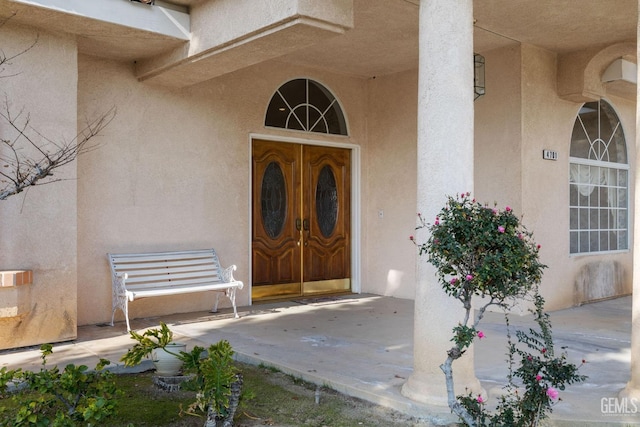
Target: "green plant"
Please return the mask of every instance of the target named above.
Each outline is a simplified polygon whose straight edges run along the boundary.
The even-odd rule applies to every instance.
[[[208,425],[213,425],[220,420],[224,426],[230,426],[238,404],[242,385],[242,376],[235,367],[233,357],[234,351],[228,341],[222,340],[206,349],[197,345],[189,352],[174,353],[166,348],[173,340],[173,333],[164,322],[160,322],[160,328],[148,329],[142,334],[130,330],[131,338],[137,341],[121,358],[126,366],[135,366],[157,349],[162,349],[168,353],[172,354],[182,361],[182,369],[185,376],[190,376],[183,385],[185,389],[197,391],[197,400],[184,413],[192,415],[207,414]]]
[[[102,358],[91,372],[86,365],[68,364],[61,373],[58,367],[46,369],[46,357],[52,353],[52,344],[45,344],[41,346],[42,356],[42,368],[37,372],[1,369],[0,374],[0,390],[4,394],[8,393],[9,383],[26,385],[7,395],[16,402],[17,411],[0,422],[4,426],[74,426],[80,423],[100,423],[113,414],[115,407],[115,397],[117,390],[111,372],[102,369],[111,362]]]
[[[126,352],[120,359],[128,367],[137,365],[141,362],[143,358],[148,357],[154,350],[161,349],[180,358],[180,354],[173,353],[165,348],[166,346],[173,342],[173,333],[168,326],[164,322],[160,322],[160,328],[154,328],[146,330],[142,335],[133,330],[130,331],[130,337],[138,342]]]
[[[181,357],[184,363],[184,371],[195,375],[186,383],[186,388],[191,388],[197,390],[197,400],[187,409],[188,414],[207,413],[207,419],[205,426],[215,426],[219,424],[225,427],[232,425],[234,415],[239,402],[242,385],[242,375],[237,369],[233,359],[234,350],[227,340],[222,340],[208,347],[205,358],[201,356],[206,349],[197,346],[189,353],[183,352]]]
[[[419,228],[427,227],[429,234],[426,243],[418,243],[412,235],[411,239],[418,246],[420,255],[427,255],[429,261],[436,269],[438,279],[445,293],[461,302],[464,308],[463,320],[453,330],[453,346],[447,353],[447,357],[441,368],[445,375],[449,407],[468,426],[535,426],[551,412],[553,404],[558,397],[558,392],[568,384],[584,381],[586,377],[577,374],[578,366],[567,362],[565,354],[555,356],[549,318],[544,311],[544,300],[539,293],[539,285],[545,265],[539,262],[540,245],[535,244],[531,233],[526,230],[509,207],[501,211],[480,204],[467,193],[449,198],[432,225],[419,215]],[[512,340],[510,329],[507,329],[509,364],[508,384],[504,387],[507,393],[501,398],[494,414],[489,414],[483,397],[470,394],[455,396],[452,363],[461,357],[476,338],[482,338],[485,334],[477,328],[489,306],[503,308],[508,327],[507,311],[519,301],[530,302],[538,329],[516,332],[517,343]],[[475,316],[473,307],[478,307]]]

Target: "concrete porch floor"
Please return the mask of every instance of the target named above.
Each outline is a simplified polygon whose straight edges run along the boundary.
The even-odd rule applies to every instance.
[[[204,347],[225,338],[231,343],[239,360],[255,364],[263,363],[315,383],[329,386],[338,391],[404,412],[424,420],[424,425],[444,425],[455,421],[446,407],[427,406],[410,400],[401,395],[400,388],[412,372],[413,348],[413,301],[373,295],[362,294],[255,305],[238,309],[242,318],[234,320],[230,308],[215,314],[202,312],[132,320],[132,328],[137,330],[157,326],[160,320],[166,322],[174,332],[176,340],[186,342],[188,351],[196,344]],[[580,372],[590,377],[586,383],[570,386],[561,393],[561,401],[555,406],[552,416],[552,426],[617,426],[640,425],[640,402],[628,402],[627,406],[617,397],[629,378],[630,361],[631,297],[624,297],[551,313],[556,351],[565,346],[570,361],[579,364],[582,359],[588,360]],[[71,342],[56,344],[48,365],[85,364],[92,369],[100,358],[110,359],[116,372],[123,369],[119,359],[133,343],[126,331],[125,322],[117,322],[115,326],[95,325],[78,327],[78,339]],[[487,337],[475,343],[476,373],[490,398],[502,387],[506,375],[503,315],[489,312],[480,327]],[[39,348],[0,351],[0,367],[38,370],[41,362]],[[530,315],[510,319],[515,328],[533,324]]]

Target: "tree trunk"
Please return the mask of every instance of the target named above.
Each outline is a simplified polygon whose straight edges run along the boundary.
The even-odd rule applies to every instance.
[[[243,381],[242,374],[236,374],[236,380],[231,385],[231,395],[229,401],[229,405],[226,417],[221,417],[215,411],[215,405],[211,404],[208,407],[207,412],[207,416],[204,427],[233,427],[233,420],[240,400]]]

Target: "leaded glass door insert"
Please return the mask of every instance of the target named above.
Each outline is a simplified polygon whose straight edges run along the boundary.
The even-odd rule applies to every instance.
[[[350,151],[346,149],[255,140],[253,144],[253,169],[252,280],[252,298],[259,299],[350,291]]]

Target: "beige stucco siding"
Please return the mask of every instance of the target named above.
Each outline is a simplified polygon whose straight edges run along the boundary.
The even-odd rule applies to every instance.
[[[183,89],[169,89],[136,80],[134,65],[88,56],[77,57],[73,39],[41,33],[37,46],[14,62],[22,73],[3,82],[2,90],[31,113],[32,123],[47,136],[73,138],[85,119],[95,118],[115,105],[118,115],[99,137],[100,148],[81,157],[76,165],[64,169],[59,176],[70,179],[1,202],[0,268],[34,270],[30,317],[2,320],[8,327],[1,330],[37,342],[71,339],[75,334],[76,317],[79,325],[109,321],[111,312],[111,283],[106,253],[216,247],[223,265],[238,264],[237,278],[248,284],[237,297],[239,306],[250,304],[250,143],[252,136],[311,143],[337,143],[360,147],[354,190],[360,214],[352,226],[361,232],[357,291],[412,299],[415,294],[415,249],[408,240],[416,225],[416,100],[418,74],[415,70],[365,80],[290,64],[285,59],[265,62]],[[631,292],[631,253],[570,257],[568,247],[568,154],[572,126],[581,104],[561,99],[557,93],[557,56],[541,48],[514,45],[484,53],[487,65],[487,94],[475,102],[475,194],[478,200],[514,208],[542,246],[542,259],[547,265],[542,287],[550,309],[570,306],[598,295],[617,295]],[[312,134],[263,127],[264,117],[270,97],[279,86],[295,77],[317,80],[333,92],[346,114],[349,137]],[[194,294],[136,301],[131,306],[131,318],[210,309],[214,295]],[[628,143],[629,159],[634,159],[634,102],[608,96],[622,121]],[[7,50],[28,46],[35,32],[8,25],[2,28]],[[558,161],[542,160],[542,149],[558,151]],[[456,174],[456,158],[441,166]],[[30,344],[10,338],[7,347]]]
[[[417,125],[417,70],[368,80],[368,148],[366,152],[368,167],[363,173],[364,186],[367,195],[362,215],[365,231],[363,241],[365,250],[363,254],[367,267],[364,271],[364,291],[373,293],[413,299],[415,295],[415,247],[408,238],[413,234],[416,223]]]
[[[535,234],[537,241],[542,244],[541,259],[548,266],[543,279],[542,290],[547,302],[548,309],[562,308],[594,299],[631,293],[631,280],[632,256],[630,250],[617,254],[569,256],[569,213],[568,209],[569,191],[569,149],[574,121],[582,104],[561,100],[556,93],[557,72],[557,55],[535,47],[524,45],[522,49],[523,67],[523,158],[523,202],[524,221]],[[634,131],[635,109],[631,102],[620,99],[610,101],[620,116],[625,132],[629,160],[634,159]],[[550,149],[559,152],[558,161],[542,160],[542,149]],[[631,164],[631,174],[635,170]],[[585,278],[585,268],[589,271]],[[629,194],[633,194],[632,186]]]
[[[521,198],[522,188],[522,164],[520,160],[522,148],[521,140],[522,136],[522,101],[521,88],[522,80],[521,55],[519,45],[515,44],[511,46],[483,53],[485,57],[486,94],[475,101],[475,145],[474,153],[475,161],[474,168],[475,196],[478,201],[503,208],[508,205],[517,212],[522,212]]]
[[[0,202],[0,270],[27,269],[33,270],[33,284],[28,286],[28,310],[17,317],[0,318],[0,349],[76,338],[76,286],[77,272],[76,227],[77,223],[76,198],[76,167],[75,163],[55,171],[54,177],[62,181],[49,185],[32,187],[27,191]],[[25,50],[37,39],[34,47],[6,64],[0,82],[0,94],[8,100],[11,113],[15,116],[22,112],[19,122],[28,117],[30,121],[29,135],[41,145],[45,142],[31,128],[55,142],[70,141],[76,136],[77,90],[76,46],[73,39],[27,28],[18,28],[8,21],[0,29],[3,54],[11,56]],[[10,139],[15,136],[4,121],[0,126],[0,137]],[[12,290],[0,289],[0,305],[10,299],[1,294]],[[33,152],[33,158],[39,157]]]
[[[475,187],[478,200],[503,208],[508,205],[521,215],[523,224],[534,233],[535,240],[542,245],[541,260],[547,265],[541,286],[549,310],[567,307],[597,298],[628,294],[631,290],[631,253],[627,251],[614,254],[569,256],[569,227],[568,190],[569,150],[573,123],[582,104],[561,99],[557,93],[557,55],[542,49],[527,45],[516,45],[485,53],[487,72],[487,94],[476,102],[476,160]],[[619,115],[625,131],[629,160],[634,158],[634,104],[624,99],[613,97],[609,99]],[[543,160],[542,155],[543,148],[558,152],[558,161]]]
[[[81,158],[79,169],[79,278],[79,324],[89,324],[109,320],[111,311],[111,285],[106,253],[216,247],[222,265],[238,264],[237,278],[250,285],[250,228],[249,223],[250,135],[255,134],[360,144],[364,137],[364,81],[290,67],[274,62],[256,66],[185,89],[173,91],[137,82],[130,66],[91,57],[81,57],[79,61],[80,77],[79,87],[80,111],[100,111],[116,105],[118,116],[105,132],[101,148]],[[333,90],[347,113],[351,137],[327,137],[264,128],[264,115],[270,98],[279,86],[289,80],[302,76],[316,79]],[[130,305],[130,317],[136,317],[211,309],[214,295],[192,294],[136,301]],[[250,287],[246,286],[238,295],[239,306],[249,304]],[[223,297],[221,307],[230,304]],[[119,311],[115,319],[123,319]]]

